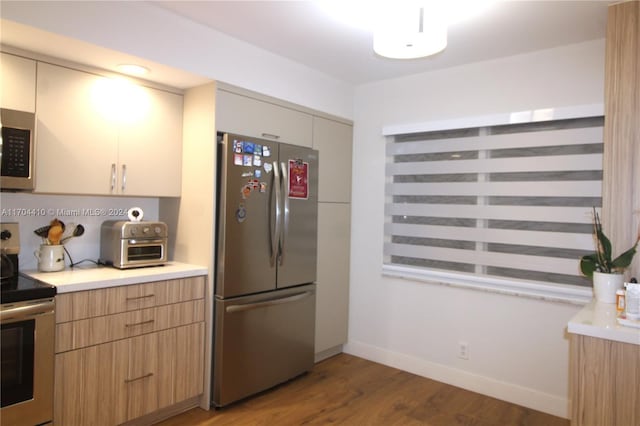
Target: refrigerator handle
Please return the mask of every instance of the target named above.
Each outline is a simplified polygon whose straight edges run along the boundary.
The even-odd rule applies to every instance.
[[[227,306],[224,310],[228,313],[238,312],[262,308],[282,304],[295,302],[303,299],[313,295],[313,291],[306,291],[306,292],[293,295],[278,299],[276,299],[260,302],[243,304]]]
[[[278,250],[281,231],[281,210],[280,206],[281,204],[280,200],[281,196],[281,187],[279,171],[278,167],[276,162],[273,162],[274,180],[273,186],[275,190],[275,224],[274,231],[271,237],[271,265],[274,266],[276,265],[276,260],[278,256]]]
[[[289,181],[287,168],[284,162],[281,162],[281,173],[282,185],[283,197],[284,223],[283,230],[281,234],[280,255],[280,265],[283,265],[284,261],[285,253],[285,240],[288,235],[290,211],[288,191],[288,185]]]

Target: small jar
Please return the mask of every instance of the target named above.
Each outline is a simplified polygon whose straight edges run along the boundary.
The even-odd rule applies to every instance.
[[[619,312],[623,312],[625,309],[625,291],[622,289],[618,289],[616,292],[616,311]]]

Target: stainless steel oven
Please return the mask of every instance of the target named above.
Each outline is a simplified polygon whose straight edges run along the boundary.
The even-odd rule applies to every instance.
[[[6,304],[2,303],[0,314],[1,338],[0,342],[1,348],[1,425],[38,425],[51,422],[53,417],[54,350],[55,320],[55,298],[49,298]]]
[[[0,308],[0,425],[5,426],[30,426],[50,423],[53,419],[55,313],[55,302],[56,288],[48,284],[20,275],[18,266],[19,242],[19,223],[0,223],[0,251],[3,271],[1,279]]]

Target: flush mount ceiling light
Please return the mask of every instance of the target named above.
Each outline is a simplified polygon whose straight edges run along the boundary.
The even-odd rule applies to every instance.
[[[316,0],[316,4],[326,13],[336,20],[353,27],[373,33],[373,50],[380,56],[397,59],[405,59],[425,57],[442,51],[447,45],[447,33],[449,25],[470,19],[489,9],[496,2],[492,0]]]
[[[116,66],[119,71],[128,75],[141,76],[149,73],[149,69],[143,66],[134,64],[120,64]]]
[[[373,49],[375,53],[381,56],[394,59],[409,59],[425,57],[435,54],[443,50],[447,44],[447,29],[446,18],[441,11],[434,7],[430,7],[426,4],[404,4],[400,3],[390,7],[386,15],[388,19],[381,21],[373,33]]]

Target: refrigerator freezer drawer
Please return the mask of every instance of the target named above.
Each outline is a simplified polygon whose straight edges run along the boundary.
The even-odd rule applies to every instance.
[[[267,389],[293,378],[311,369],[314,363],[315,317],[315,284],[303,286],[256,295],[227,299],[216,299],[215,348],[213,380],[213,393],[214,405],[222,406]]]

